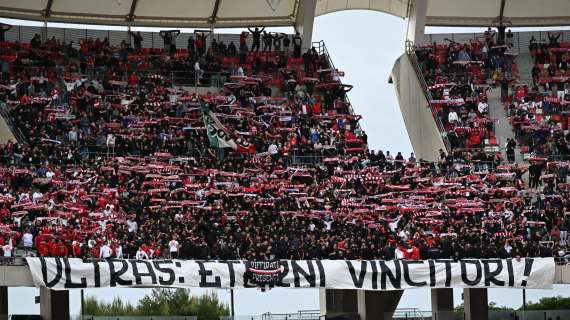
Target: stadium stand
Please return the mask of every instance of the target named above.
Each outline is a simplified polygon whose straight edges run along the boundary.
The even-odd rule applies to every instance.
[[[486,82],[516,75],[516,66],[505,59],[502,50],[481,39],[469,43],[419,47],[416,54],[434,97],[433,104],[449,137],[451,152],[441,151],[441,161],[435,162],[368,150],[367,136],[345,95],[352,88],[339,80],[343,73],[333,68],[327,56],[312,49],[302,54],[297,36],[274,35],[249,36],[243,32],[238,46],[207,40],[207,35],[197,34],[186,49],[178,49],[166,42],[165,49],[132,48],[126,41],[115,47],[105,39],[84,39],[77,45],[34,37],[30,43],[2,42],[0,48],[3,63],[0,107],[19,140],[1,146],[2,193],[0,215],[4,256],[28,255],[108,258],[112,257],[222,259],[394,259],[528,257],[564,256],[570,224],[565,163],[535,157],[530,165],[509,162],[484,147],[497,145],[488,111]],[[207,84],[222,87],[221,91],[199,94],[173,83],[194,86]],[[527,170],[531,177],[529,185],[523,181]],[[226,140],[212,139],[210,130]]]
[[[533,81],[518,83],[513,86],[513,93],[506,105],[514,131],[519,142],[522,146],[522,151],[532,156],[539,156],[557,160],[567,160],[568,154],[568,115],[565,109],[570,99],[568,92],[568,53],[570,46],[570,42],[559,42],[560,33],[552,33],[548,32],[548,41],[537,41],[533,36],[529,42],[529,51],[534,64],[530,72]]]

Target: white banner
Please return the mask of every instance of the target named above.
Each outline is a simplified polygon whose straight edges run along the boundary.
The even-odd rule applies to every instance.
[[[271,287],[305,288],[316,287],[335,289],[391,290],[425,287],[438,288],[452,287],[457,288],[491,287],[514,288],[551,288],[554,280],[555,267],[554,258],[501,259],[452,261],[448,260],[405,261],[401,260],[386,261],[376,260],[359,261],[353,260],[326,260],[241,261],[154,260],[102,260],[84,261],[80,259],[54,258],[26,258],[36,287],[46,287],[57,290],[94,287],[190,287],[225,288]]]

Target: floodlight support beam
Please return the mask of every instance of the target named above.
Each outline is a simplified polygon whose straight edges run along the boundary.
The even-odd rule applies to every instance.
[[[506,0],[501,0],[499,16],[499,26],[503,26],[504,15],[504,11],[506,4]]]
[[[219,9],[221,0],[216,0],[214,6],[211,16],[208,19],[210,24],[211,22],[212,26],[216,22]],[[212,27],[213,29],[213,26]]]
[[[302,38],[302,51],[304,52],[312,47],[312,38],[313,28],[316,10],[316,6],[317,0],[304,0],[300,1],[297,15],[295,24],[295,28],[297,32],[299,32]]]
[[[406,40],[413,42],[415,44],[419,44],[423,43],[424,39],[426,21],[428,0],[413,0],[410,4],[411,7],[409,9],[408,18],[407,33]]]
[[[48,1],[44,10],[43,11],[43,17],[45,18],[49,18],[51,14],[51,9],[53,5],[53,0],[48,0]]]
[[[134,19],[134,13],[135,13],[138,2],[138,0],[132,0],[131,5],[128,16],[127,17],[127,21],[129,22],[129,26],[128,24],[129,28]]]

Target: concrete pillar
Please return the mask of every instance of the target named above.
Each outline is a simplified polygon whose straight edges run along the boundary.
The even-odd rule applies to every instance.
[[[0,286],[0,319],[7,319],[9,310],[8,309],[8,287],[4,286]]]
[[[488,320],[488,294],[486,288],[474,288],[472,289],[464,289],[464,304],[465,320]]]
[[[396,309],[404,290],[384,291],[368,291],[360,290],[358,293],[358,312],[360,320],[389,320],[393,319],[394,312]]]
[[[354,314],[358,313],[358,307],[357,290],[331,289],[327,289],[321,288],[319,292],[320,308],[320,312],[321,316],[325,316],[329,317],[337,315],[349,313]]]
[[[302,40],[302,52],[304,52],[308,49],[312,47],[312,38],[314,19],[315,18],[316,4],[317,0],[304,0],[299,2],[299,7],[297,15],[295,27],[297,31],[301,34]]]
[[[427,11],[427,6],[428,0],[414,0],[411,4],[410,12],[408,17],[407,38],[408,41],[411,41],[415,44],[419,44],[423,42],[425,31],[425,27]]]
[[[443,288],[441,289],[432,289],[431,294],[432,316],[434,320],[454,320],[454,311],[453,288]]]
[[[43,320],[51,320],[68,319],[70,318],[69,305],[69,291],[56,291],[43,287],[40,290],[40,314]]]

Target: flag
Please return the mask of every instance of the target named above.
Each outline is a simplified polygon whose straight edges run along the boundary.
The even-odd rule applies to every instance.
[[[203,120],[211,146],[217,148],[230,148],[241,153],[255,153],[255,147],[247,141],[239,137],[235,139],[231,136],[223,125],[215,115],[214,115],[206,104],[202,102],[201,107],[203,115]]]

